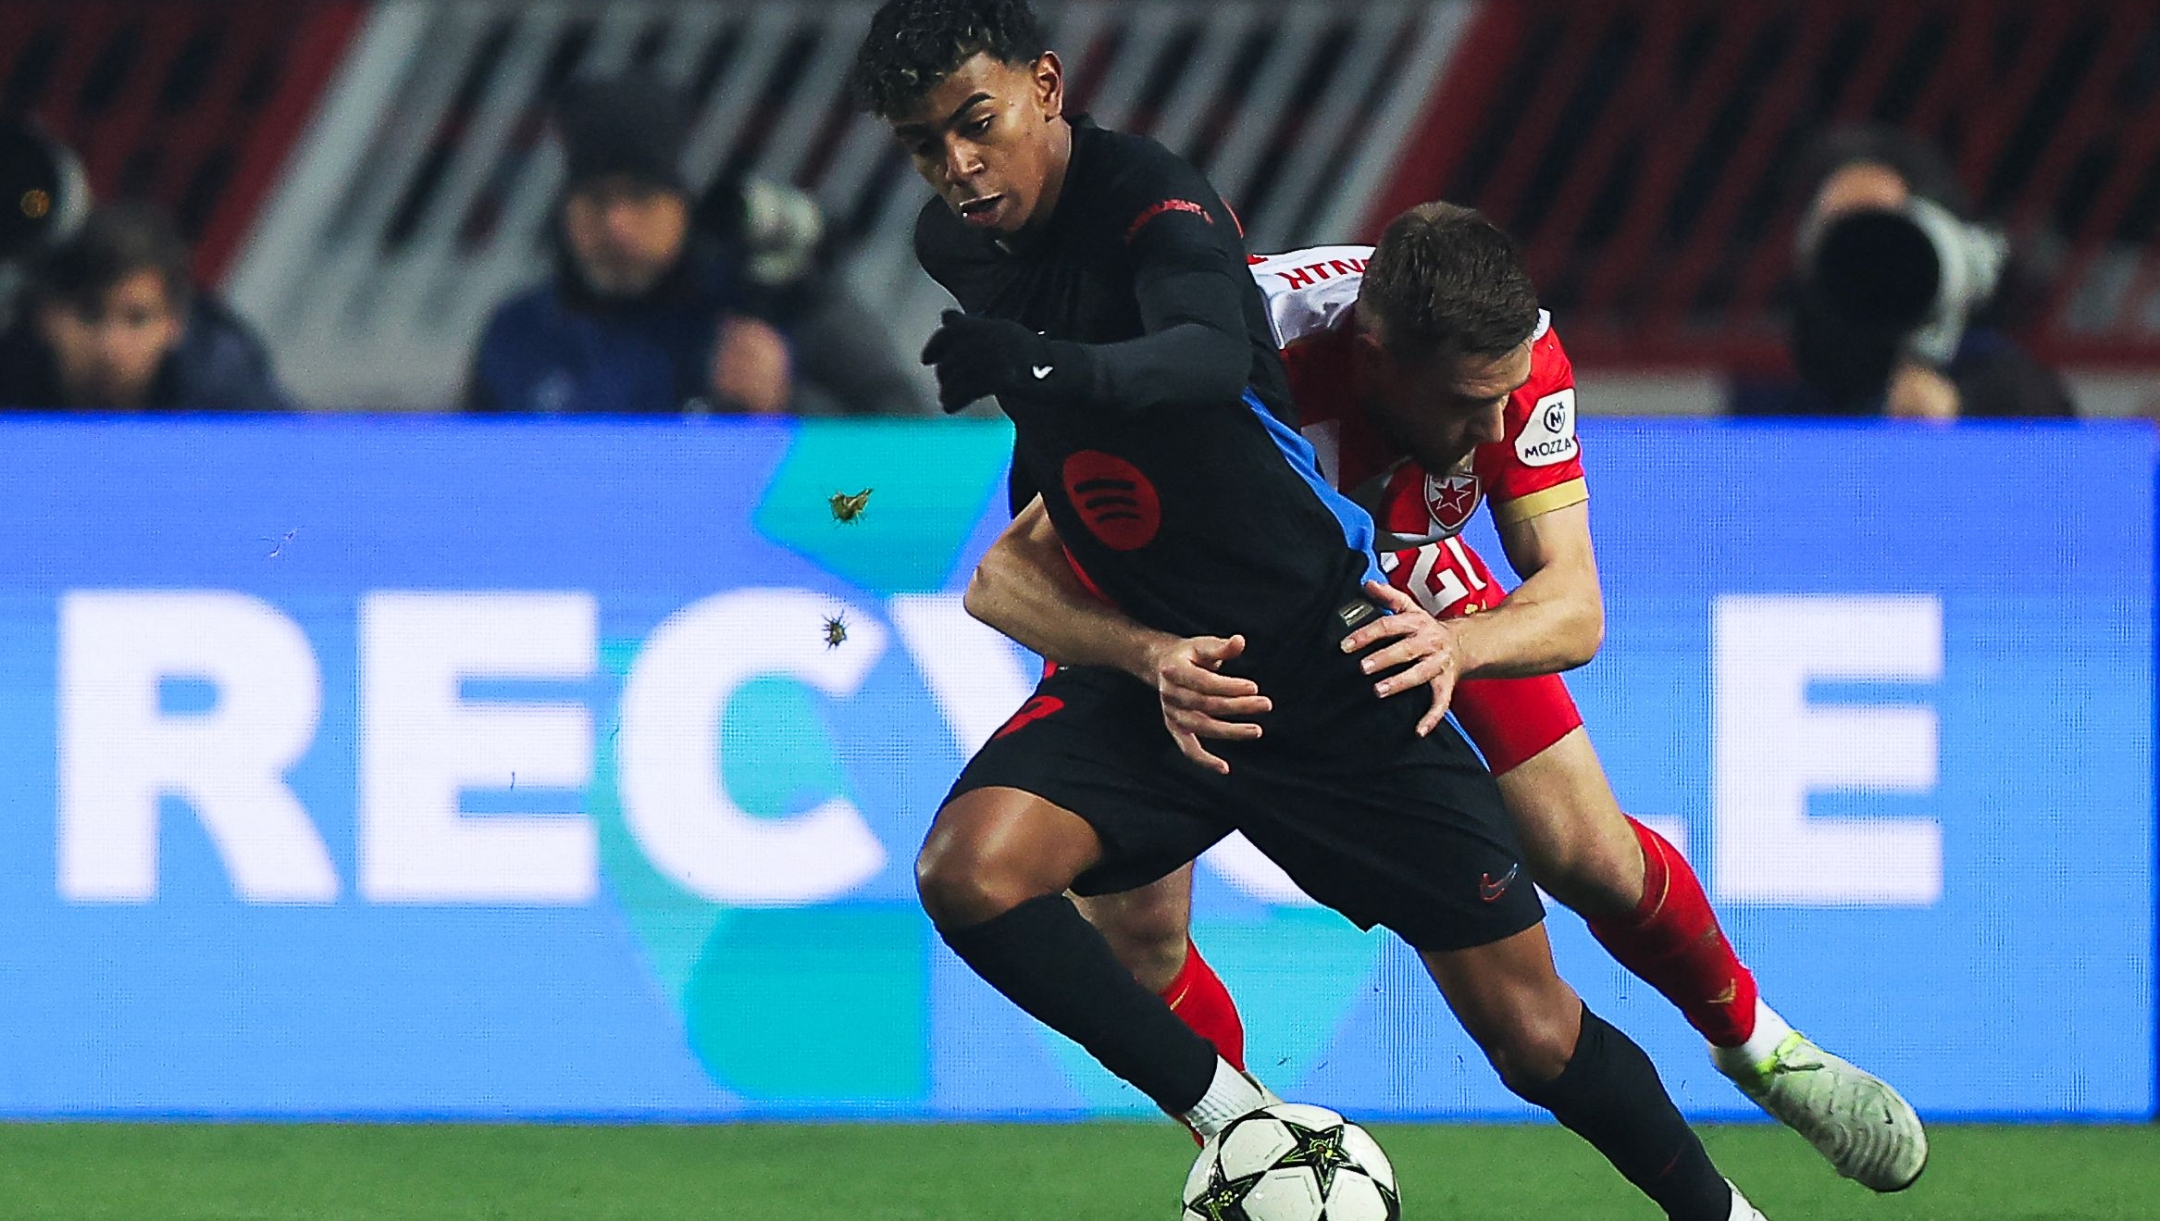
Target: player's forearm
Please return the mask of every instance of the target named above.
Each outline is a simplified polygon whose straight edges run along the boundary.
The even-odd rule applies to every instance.
[[[1244,391],[1250,375],[1251,351],[1244,339],[1202,322],[1186,322],[1138,339],[1086,347],[1091,401],[1133,412],[1235,402]]]
[[[963,603],[972,616],[1052,662],[1073,666],[1092,665],[1113,667],[1138,676],[1149,674],[1150,650],[1173,639],[1146,628],[1089,594],[1073,575],[1060,552],[1009,533],[988,551],[972,576]]]
[[[1562,672],[1588,663],[1603,643],[1603,607],[1595,581],[1568,580],[1564,574],[1547,571],[1535,574],[1494,609],[1453,620],[1463,658],[1463,676],[1474,678],[1525,677]]]
[[[1225,273],[1220,257],[1207,250],[1178,245],[1155,252],[1135,274],[1135,295],[1146,334],[1134,339],[1085,347],[1091,401],[1129,411],[1219,405],[1236,401],[1244,392],[1251,374],[1252,355],[1238,280]]]

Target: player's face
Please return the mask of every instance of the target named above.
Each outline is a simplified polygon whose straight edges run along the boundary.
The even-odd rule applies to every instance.
[[[563,206],[563,231],[568,250],[587,286],[602,297],[635,298],[651,290],[678,261],[688,238],[689,203],[680,192],[626,175],[598,178],[571,191]]]
[[[37,319],[40,334],[53,355],[63,394],[72,405],[91,407],[136,407],[147,401],[162,361],[181,338],[185,321],[169,295],[163,275],[147,267],[127,275],[103,293],[87,301],[41,306]]]
[[[1478,446],[1499,441],[1505,436],[1505,407],[1510,396],[1528,382],[1531,369],[1531,344],[1529,339],[1501,356],[1443,355],[1416,361],[1399,360],[1367,337],[1366,410],[1380,431],[1430,471],[1447,471]]]
[[[1008,64],[978,52],[901,113],[889,117],[893,131],[910,153],[916,170],[967,225],[1007,235],[1049,218],[1070,154],[1070,128],[1062,120],[1062,66],[1056,55],[1048,52],[1030,63]]]

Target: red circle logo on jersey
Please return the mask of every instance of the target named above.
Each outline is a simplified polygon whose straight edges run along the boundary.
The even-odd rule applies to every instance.
[[[1449,533],[1459,531],[1472,517],[1481,499],[1479,477],[1474,473],[1457,472],[1442,476],[1426,475],[1424,497],[1432,522],[1438,530]]]
[[[1147,545],[1160,529],[1161,515],[1157,491],[1145,475],[1128,461],[1102,451],[1077,451],[1067,458],[1062,469],[1064,489],[1070,502],[1097,539],[1115,551],[1131,551]]]

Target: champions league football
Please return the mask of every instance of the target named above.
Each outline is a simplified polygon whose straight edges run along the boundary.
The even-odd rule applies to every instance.
[[[1236,1120],[1204,1145],[1184,1186],[1182,1221],[1399,1221],[1401,1211],[1394,1170],[1375,1140],[1364,1130],[1331,1110],[1312,1105],[1288,1103],[1269,1106]]]

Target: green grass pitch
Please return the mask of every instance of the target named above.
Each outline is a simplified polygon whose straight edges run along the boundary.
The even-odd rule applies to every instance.
[[[1103,1123],[1066,1126],[853,1125],[623,1126],[0,1124],[0,1213],[16,1221],[1055,1221],[1170,1221],[1192,1147],[1165,1124]],[[1835,1178],[1795,1136],[1766,1125],[1706,1128],[1705,1139],[1718,1162],[1775,1221],[2149,1221],[2160,1216],[2160,1127],[1936,1127],[1933,1166],[1912,1191],[1882,1199]],[[1404,1181],[1409,1221],[1504,1217],[1657,1221],[1657,1214],[1573,1137],[1550,1126],[1376,1126]]]

